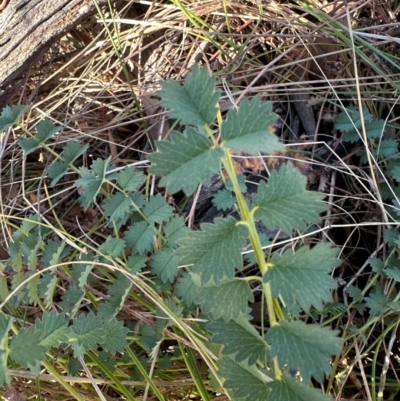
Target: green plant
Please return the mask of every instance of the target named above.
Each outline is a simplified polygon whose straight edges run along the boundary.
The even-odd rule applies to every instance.
[[[86,209],[97,203],[101,207],[103,218],[111,234],[101,243],[93,243],[89,240],[95,229],[82,239],[69,235],[57,217],[52,225],[39,214],[24,218],[20,227],[16,227],[9,249],[10,259],[2,268],[0,291],[2,314],[0,318],[1,358],[0,383],[8,382],[7,366],[11,363],[38,374],[41,364],[56,376],[58,371],[50,363],[59,349],[67,355],[60,365],[86,364],[88,360],[96,362],[94,370],[111,378],[113,388],[129,399],[135,398],[107,365],[110,354],[125,353],[126,360],[135,365],[158,399],[165,399],[148,374],[143,359],[144,351],[156,358],[160,343],[166,338],[187,337],[191,346],[180,342],[180,354],[195,382],[197,390],[203,399],[210,399],[194,357],[194,348],[221,382],[233,400],[329,400],[328,396],[309,385],[311,377],[321,384],[331,371],[330,356],[340,352],[342,341],[330,328],[302,322],[299,307],[306,315],[312,307],[321,310],[325,302],[332,300],[331,291],[336,285],[328,273],[340,264],[338,250],[323,242],[311,247],[302,244],[280,253],[270,242],[265,249],[255,223],[260,221],[268,227],[277,228],[288,234],[319,222],[321,213],[327,210],[323,194],[306,191],[306,178],[290,163],[272,171],[267,183],[262,181],[252,198],[244,196],[243,178],[235,172],[233,151],[254,155],[281,151],[285,148],[269,130],[275,119],[270,105],[257,98],[242,101],[237,111],[231,110],[223,120],[218,108],[219,92],[215,90],[215,81],[205,69],[195,66],[183,85],[170,81],[164,82],[159,93],[162,105],[185,127],[184,133],[172,131],[168,138],[157,143],[158,152],[149,155],[151,173],[161,178],[159,185],[170,195],[182,190],[187,195],[193,194],[199,184],[206,185],[215,174],[228,177],[227,188],[215,195],[214,203],[221,208],[236,207],[239,217],[218,218],[212,223],[203,224],[200,231],[191,231],[162,194],[150,195],[141,190],[147,177],[132,166],[119,168],[102,159],[94,160],[90,168],[73,166],[86,149],[77,142],[69,142],[60,156],[54,151],[48,141],[60,130],[47,120],[37,124],[37,134],[19,142],[25,156],[42,147],[58,159],[46,170],[53,186],[59,184],[69,172],[80,175],[73,185],[80,190],[80,201]],[[155,314],[155,321],[136,328],[135,336],[128,335],[129,329],[117,318],[127,301],[132,299]],[[249,322],[249,303],[254,300],[251,285],[260,285],[268,319],[260,330]],[[243,249],[248,241],[260,275],[239,278],[236,273],[243,267]],[[13,320],[13,310],[24,305],[39,305],[43,312],[35,321]],[[0,130],[18,123],[24,110],[22,106],[4,109],[0,122]],[[102,297],[95,296],[91,286],[93,272],[107,283]],[[58,375],[58,379],[76,399],[81,399],[80,395]],[[64,288],[60,302],[54,301],[62,276]],[[188,323],[194,316],[202,319]]]

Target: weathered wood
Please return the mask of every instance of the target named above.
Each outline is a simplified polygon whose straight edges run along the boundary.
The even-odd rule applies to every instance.
[[[9,2],[0,14],[0,107],[7,105],[8,95],[20,85],[24,75],[29,69],[44,53],[53,43],[81,21],[96,11],[95,0],[10,0]],[[96,0],[99,5],[105,4],[108,0]]]

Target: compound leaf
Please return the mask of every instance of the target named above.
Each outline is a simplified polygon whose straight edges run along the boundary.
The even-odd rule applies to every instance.
[[[41,362],[44,360],[47,349],[45,346],[40,344],[41,337],[41,333],[35,326],[31,326],[29,329],[21,328],[18,334],[13,337],[10,343],[10,357],[22,367],[29,368],[34,374],[39,374]]]
[[[208,74],[207,68],[202,68],[195,64],[192,70],[187,76],[183,85],[171,80],[166,81],[161,83],[162,89],[156,93],[161,97],[161,105],[169,110],[170,117],[181,120],[183,125],[193,125],[199,127],[203,127],[214,122],[218,110],[217,106],[220,95],[220,91],[215,91],[215,87],[216,79]]]
[[[211,280],[218,284],[222,278],[226,277],[230,279],[234,277],[235,268],[241,268],[243,263],[241,252],[240,252],[247,235],[247,229],[243,225],[239,225],[237,220],[231,216],[225,219],[220,218],[214,219],[214,223],[205,223],[201,225],[201,231],[190,231],[187,236],[179,241],[180,247],[176,250],[176,254],[181,257],[181,261],[186,264],[193,264],[193,271],[199,273],[203,283],[207,283]]]
[[[271,401],[316,401],[330,401],[331,397],[327,395],[323,394],[318,390],[309,387],[309,386],[299,383],[297,380],[286,374],[283,374],[281,380],[277,380],[273,382],[268,384],[268,387],[272,389],[270,396]]]
[[[253,302],[254,298],[248,283],[246,281],[239,279],[235,279],[216,286],[205,286],[197,288],[197,295],[195,301],[197,304],[201,305],[203,311],[210,313],[214,320],[221,318],[226,322],[234,318],[236,318],[241,314],[246,314],[248,307],[248,302]]]
[[[240,315],[239,318],[226,322],[219,320],[212,322],[207,325],[207,329],[212,333],[212,341],[215,343],[224,345],[223,354],[228,355],[237,362],[245,361],[250,365],[254,365],[258,360],[265,362],[268,356],[269,346],[259,334],[256,329],[252,326],[244,315]]]
[[[169,248],[165,248],[155,254],[150,262],[151,272],[159,277],[163,283],[168,281],[173,282],[178,273],[179,257],[174,254],[173,250]]]
[[[257,193],[253,197],[254,208],[256,206],[255,217],[256,220],[262,220],[265,225],[270,229],[279,228],[284,232],[290,234],[291,230],[304,230],[306,227],[306,223],[316,223],[320,221],[319,214],[327,209],[326,205],[322,201],[326,194],[311,192],[306,190],[307,180],[292,164],[288,163],[281,166],[279,170],[273,170],[267,184],[263,182],[259,185]]]
[[[274,296],[278,297],[281,296],[287,305],[291,305],[296,301],[304,311],[308,312],[311,305],[322,311],[322,301],[330,301],[332,298],[330,289],[335,288],[335,282],[328,273],[334,268],[340,265],[340,259],[337,258],[338,253],[338,249],[332,247],[328,244],[318,244],[313,248],[303,247],[295,252],[289,249],[281,255],[274,253],[270,261],[273,266],[269,268],[264,276],[264,282],[270,282]]]
[[[342,340],[336,336],[338,332],[326,327],[321,327],[317,325],[308,325],[301,321],[297,321],[289,322],[282,319],[278,324],[271,327],[265,337],[266,341],[271,344],[271,356],[277,358],[281,367],[287,365],[290,370],[299,371],[305,383],[308,383],[312,375],[318,382],[322,383],[324,376],[323,372],[329,373],[331,371],[330,356],[341,351]]]
[[[280,143],[277,137],[271,133],[271,126],[276,122],[276,116],[272,111],[272,103],[261,103],[260,98],[257,96],[250,101],[245,99],[240,103],[238,111],[233,110],[229,110],[226,120],[222,123],[221,134],[224,146],[236,152],[244,152],[253,155],[257,155],[261,152],[270,153],[284,149],[284,145]]]
[[[173,214],[173,207],[170,205],[168,205],[165,199],[161,194],[157,194],[156,196],[152,196],[143,208],[143,212],[151,223],[160,223],[164,221],[168,221]]]
[[[219,171],[222,157],[224,156],[223,150],[213,146],[208,138],[198,134],[193,128],[188,127],[183,134],[174,131],[171,133],[170,140],[157,141],[158,152],[150,155],[148,157],[152,164],[150,168],[150,172],[161,177],[160,185],[166,187],[168,193],[173,194],[182,189],[186,195],[191,195],[199,184],[206,185],[214,174]]]

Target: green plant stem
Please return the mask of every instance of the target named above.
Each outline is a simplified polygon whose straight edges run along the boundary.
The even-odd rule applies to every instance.
[[[249,231],[250,242],[258,265],[263,278],[271,264],[265,261],[262,245],[258,234],[256,228],[253,217],[255,210],[251,211],[249,209],[246,201],[241,191],[231,156],[228,149],[225,149],[225,156],[222,160],[224,167],[227,172],[230,179],[237,199],[242,221],[247,227]],[[269,282],[263,282],[263,288],[267,306],[269,320],[271,326],[278,325],[277,314],[281,319],[283,315],[279,303],[275,302],[272,294],[271,287]],[[281,371],[278,363],[277,358],[273,358],[275,377],[278,381],[281,377]]]

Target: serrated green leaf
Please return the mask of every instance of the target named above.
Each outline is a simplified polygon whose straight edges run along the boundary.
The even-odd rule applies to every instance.
[[[8,334],[12,326],[13,319],[2,314],[0,314],[0,386],[3,386],[5,383],[8,384],[10,383],[10,377],[8,373],[7,358],[7,354],[6,350],[8,349]]]
[[[189,229],[185,224],[183,217],[176,215],[170,219],[170,221],[165,224],[164,229],[164,234],[168,241],[169,245],[173,247],[177,247],[177,241],[182,238],[186,236]]]
[[[233,207],[236,201],[236,199],[233,195],[231,191],[225,189],[217,192],[214,196],[212,200],[212,202],[217,209],[220,210],[227,210]]]
[[[0,269],[0,299],[1,302],[5,300],[9,295],[9,285],[7,277],[5,275],[1,274],[2,273],[2,269]],[[0,267],[2,265],[1,261],[0,263]]]
[[[99,316],[95,316],[92,312],[86,315],[82,314],[74,320],[71,329],[71,334],[70,343],[76,358],[83,357],[86,352],[91,349],[96,349],[98,344],[103,344],[105,340],[106,331],[103,327],[102,320]]]
[[[371,266],[373,271],[378,274],[380,275],[382,272],[382,271],[385,266],[384,262],[379,258],[371,258],[369,259],[369,263]]]
[[[387,174],[388,176],[393,178],[394,179],[398,182],[400,182],[400,166],[394,166],[391,170],[387,172]]]
[[[40,344],[47,348],[59,346],[62,342],[63,343],[67,342],[69,330],[67,326],[66,316],[64,314],[60,314],[54,311],[49,312],[44,312],[40,320],[38,317],[35,321],[35,327],[41,334]]]
[[[212,334],[212,341],[215,343],[224,345],[223,354],[228,355],[237,362],[245,361],[250,365],[254,365],[259,359],[263,364],[267,360],[269,348],[269,346],[259,334],[256,329],[252,326],[244,315],[240,315],[240,316],[230,321],[226,322],[219,320],[207,324],[207,328]]]
[[[7,129],[18,123],[20,119],[21,119],[23,114],[27,113],[30,109],[31,107],[30,106],[20,105],[13,105],[12,107],[8,106],[3,109],[0,116],[0,133],[5,131]]]
[[[91,166],[91,170],[84,167],[79,168],[81,178],[75,181],[75,186],[79,188],[80,186],[82,189],[82,193],[80,198],[85,209],[85,211],[88,207],[95,199],[100,190],[106,176],[108,169],[112,167],[108,165],[112,157],[110,157],[105,160],[100,159],[94,160]]]
[[[50,178],[54,178],[53,179],[50,186],[55,186],[59,180],[63,177],[68,170],[69,167],[69,163],[72,163],[80,157],[88,149],[88,145],[82,146],[79,142],[75,141],[68,141],[66,145],[62,154],[64,161],[55,161],[52,165],[48,167],[47,172]]]
[[[127,247],[132,249],[142,255],[152,250],[153,247],[154,237],[156,234],[153,228],[148,226],[147,222],[142,221],[135,224],[129,227],[125,234],[125,239]]]
[[[385,229],[383,232],[383,236],[385,243],[389,246],[394,246],[396,242],[394,241],[398,241],[400,236],[399,232],[396,230],[391,230]]]
[[[43,301],[46,307],[46,308],[50,309],[54,306],[53,299],[56,292],[59,281],[58,276],[50,273],[48,275],[44,277],[43,274],[40,282],[38,292],[39,290],[39,297],[42,294]],[[44,286],[44,291],[40,288],[43,284]]]
[[[183,134],[173,131],[170,136],[170,140],[157,141],[158,152],[149,155],[148,158],[151,162],[150,172],[161,177],[160,185],[166,188],[168,193],[173,194],[181,190],[187,195],[191,195],[195,190],[199,184],[206,185],[215,173],[219,171],[222,157],[225,155],[222,149],[214,147],[208,138],[199,134],[189,126]]]
[[[390,269],[385,269],[384,272],[386,276],[393,279],[398,282],[400,282],[400,269],[395,267]]]
[[[19,146],[24,150],[25,156],[29,154],[40,147],[49,139],[61,130],[63,128],[60,126],[54,126],[53,122],[48,119],[44,119],[38,123],[36,128],[37,132],[35,136],[28,138],[23,139],[19,141]]]
[[[281,296],[286,304],[290,305],[297,302],[304,311],[308,312],[312,305],[318,310],[322,310],[322,302],[332,300],[331,290],[336,286],[335,280],[327,273],[342,263],[337,257],[338,253],[338,249],[332,247],[328,244],[318,244],[313,248],[303,247],[295,252],[289,249],[281,255],[274,253],[270,261],[273,266],[269,268],[264,276],[264,282],[270,282],[274,296],[278,297]]]
[[[191,275],[186,272],[184,272],[180,277],[177,282],[175,286],[175,294],[178,298],[182,300],[186,306],[191,306],[194,302],[197,295],[197,287],[193,281]]]
[[[151,273],[158,276],[164,283],[168,281],[173,282],[176,277],[178,273],[179,259],[170,248],[165,248],[158,252],[154,255],[150,264],[151,269]]]
[[[289,235],[293,229],[298,230],[306,230],[306,223],[318,223],[320,219],[319,213],[326,211],[327,207],[322,201],[326,194],[314,192],[306,191],[307,180],[290,162],[281,166],[279,170],[272,171],[268,183],[261,182],[256,193],[253,197],[254,208],[256,207],[255,220],[262,220],[265,225],[270,228],[278,228]]]
[[[58,241],[48,240],[45,246],[42,257],[42,263],[45,268],[56,265],[57,264],[71,253],[71,248],[65,245],[65,241]]]
[[[100,245],[99,250],[98,248],[99,253],[112,257],[120,257],[123,252],[125,248],[125,241],[119,238],[115,238],[110,236],[108,236],[105,242]]]
[[[18,334],[13,337],[10,343],[10,358],[21,366],[21,367],[28,368],[35,374],[39,374],[41,362],[44,360],[47,349],[46,347],[40,344],[41,332],[34,327],[36,326],[31,326],[29,329],[21,328]]]
[[[40,299],[38,293],[38,286],[40,282],[40,277],[38,276],[34,276],[36,277],[30,277],[29,282],[28,282],[26,287],[28,291],[28,301],[27,303],[35,305],[37,305],[40,303]]]
[[[258,155],[259,152],[270,153],[284,149],[284,145],[280,143],[277,137],[271,133],[271,127],[275,122],[277,117],[272,111],[272,103],[261,103],[260,97],[256,96],[250,101],[246,98],[240,103],[238,111],[229,109],[226,120],[222,123],[221,130],[221,135],[223,142],[223,146],[228,148],[236,152],[244,152],[251,155]]]
[[[59,302],[59,306],[63,311],[64,313],[69,314],[73,317],[77,312],[81,302],[85,296],[85,292],[80,288],[76,285],[72,286],[68,287],[64,294],[63,294],[61,298],[63,301]]]
[[[94,256],[92,252],[89,252],[85,254],[80,254],[78,260],[83,262],[82,263],[73,265],[71,273],[71,277],[73,281],[79,288],[84,289],[87,283],[89,275],[93,268],[93,263],[89,263],[94,260]],[[85,262],[90,262],[87,264],[83,263]]]
[[[124,218],[130,212],[132,208],[132,204],[131,199],[120,192],[114,193],[116,194],[111,194],[109,198],[105,200],[102,207],[105,213],[105,215],[109,217],[111,221],[117,221]]]
[[[210,286],[198,287],[197,294],[195,301],[197,304],[201,305],[203,312],[210,313],[214,320],[221,318],[226,321],[236,318],[241,314],[246,314],[248,307],[248,302],[253,302],[254,298],[248,283],[246,281],[239,279],[235,279],[217,286]]]
[[[382,120],[374,120],[365,124],[365,128],[368,138],[371,139],[379,138],[381,137],[385,127],[385,122]],[[347,142],[356,142],[361,139],[360,135],[362,135],[361,129],[361,125],[357,125],[358,129],[354,128],[344,133],[343,139]]]
[[[305,383],[308,383],[312,375],[318,382],[322,383],[324,376],[324,372],[328,373],[331,371],[330,356],[336,354],[341,351],[342,340],[336,336],[338,332],[326,327],[321,327],[317,325],[308,325],[301,321],[289,322],[282,319],[278,324],[271,327],[265,337],[266,341],[271,344],[271,357],[277,357],[280,367],[287,365],[290,370],[299,371]]]
[[[271,401],[330,401],[331,399],[330,395],[322,394],[319,390],[311,388],[309,386],[300,383],[295,379],[286,374],[283,374],[281,380],[277,380],[273,382],[268,384],[268,387],[272,389],[270,396]]]
[[[370,292],[368,297],[365,297],[365,302],[366,306],[370,309],[370,314],[373,315],[381,315],[387,310],[388,306],[389,299],[387,297],[383,292],[381,287],[375,287],[375,289]]]
[[[398,143],[396,140],[392,139],[384,139],[380,142],[378,150],[378,155],[379,159],[387,158],[396,155],[398,152]]]
[[[151,223],[160,223],[164,221],[168,221],[173,214],[173,207],[170,205],[168,205],[165,199],[160,193],[155,196],[151,196],[146,204],[143,209],[143,212]]]
[[[165,329],[171,325],[173,321],[170,317],[170,315],[165,312],[162,308],[158,306],[156,310],[157,322],[156,329],[156,333],[159,340],[163,337]],[[182,318],[183,306],[175,299],[170,299],[165,301],[164,300],[165,305],[170,311],[174,315],[178,318]]]
[[[108,291],[109,299],[108,301],[101,304],[97,313],[105,319],[109,319],[114,317],[122,308],[125,302],[131,288],[132,284],[128,277],[121,273],[117,273],[115,278],[110,286]]]
[[[148,324],[144,324],[139,326],[139,334],[140,336],[138,342],[143,348],[146,351],[150,353],[153,348],[155,347],[157,340],[157,338],[156,333],[154,328]]]
[[[232,400],[255,401],[267,401],[265,400],[276,401],[269,398],[271,391],[268,387],[265,379],[255,366],[249,366],[245,363],[236,363],[229,359],[223,359],[219,361],[220,367],[218,372],[225,380],[224,387],[228,390]],[[284,400],[288,401],[292,400]]]
[[[139,255],[130,255],[128,259],[126,265],[127,270],[131,273],[137,273],[141,271],[146,265],[146,263],[144,257]]]
[[[137,171],[132,167],[126,167],[119,172],[117,178],[117,182],[123,191],[130,192],[136,190],[139,186],[143,184],[145,177],[143,172]]]
[[[215,91],[216,78],[210,76],[206,68],[202,68],[195,64],[192,70],[187,76],[183,86],[174,81],[170,80],[161,83],[162,89],[156,93],[161,97],[161,105],[169,110],[170,117],[181,120],[183,125],[193,125],[199,127],[203,127],[214,122],[218,110],[217,106],[220,95],[220,91]]]
[[[336,120],[335,128],[343,132],[347,132],[355,129],[353,127],[361,127],[361,118],[359,110],[356,107],[352,106],[347,108],[345,112],[340,113]],[[363,108],[364,123],[368,123],[372,121],[373,117],[369,112],[367,108]]]
[[[380,138],[383,134],[385,125],[385,121],[380,119],[376,119],[366,124],[366,129],[367,137],[370,139]]]
[[[207,283],[211,280],[218,284],[224,277],[233,278],[235,273],[235,268],[240,269],[243,263],[241,250],[247,235],[247,229],[243,225],[239,225],[237,220],[231,216],[225,219],[219,218],[215,219],[213,224],[209,223],[205,223],[201,225],[201,231],[193,231],[188,233],[187,237],[179,241],[180,247],[176,250],[176,254],[181,257],[181,261],[185,264],[193,264],[193,271],[199,273],[203,283]]]
[[[65,175],[68,170],[68,164],[60,161],[56,161],[47,168],[47,173],[49,177],[49,178],[53,178],[50,184],[51,186],[55,186],[61,178]]]
[[[106,332],[104,339],[104,343],[102,343],[102,348],[106,351],[114,355],[118,352],[123,353],[125,348],[128,344],[126,337],[129,331],[126,327],[124,327],[122,321],[118,321],[114,318],[106,322],[103,326]]]
[[[358,288],[354,286],[349,286],[351,287],[347,287],[346,292],[353,298],[353,302],[357,302],[361,300],[362,300],[362,291]]]
[[[76,141],[68,141],[63,151],[63,156],[64,160],[68,165],[68,163],[72,163],[85,153],[89,147],[88,145],[84,145],[82,146],[80,142]]]

